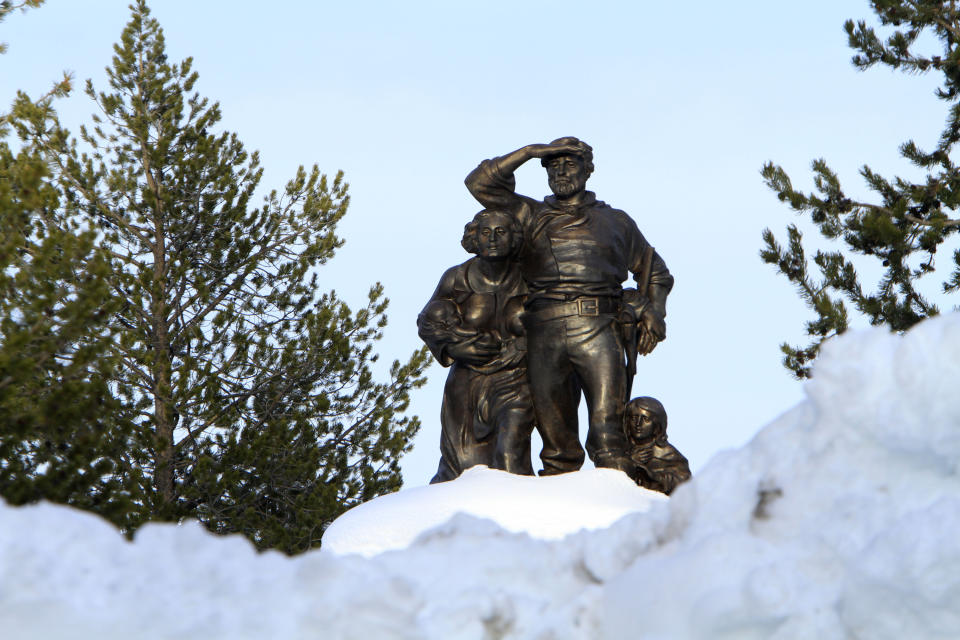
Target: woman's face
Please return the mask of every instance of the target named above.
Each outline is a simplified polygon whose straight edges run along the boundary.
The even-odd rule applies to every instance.
[[[481,216],[478,227],[476,231],[478,252],[479,256],[485,259],[492,260],[507,259],[510,255],[513,241],[512,220],[504,213],[492,213]]]

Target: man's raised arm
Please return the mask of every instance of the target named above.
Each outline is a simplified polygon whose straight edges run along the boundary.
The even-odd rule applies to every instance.
[[[516,184],[514,171],[530,159],[542,159],[551,156],[581,152],[579,145],[561,144],[530,144],[505,155],[484,161],[466,177],[465,184],[470,192],[484,207],[510,209],[526,198],[515,193]]]

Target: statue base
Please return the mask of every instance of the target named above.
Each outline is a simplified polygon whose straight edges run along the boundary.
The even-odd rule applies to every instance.
[[[452,481],[408,489],[371,500],[348,511],[330,525],[323,536],[322,549],[328,552],[369,556],[410,546],[420,535],[441,525],[460,513],[492,521],[508,532],[525,534],[538,539],[559,539],[581,530],[605,528],[627,514],[647,511],[656,503],[667,500],[666,496],[637,486],[625,473],[610,469],[593,469],[546,477],[521,476],[477,465]]]

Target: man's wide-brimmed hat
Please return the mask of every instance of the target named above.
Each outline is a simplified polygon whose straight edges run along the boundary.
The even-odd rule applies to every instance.
[[[591,146],[577,138],[572,136],[566,136],[554,140],[549,144],[554,145],[569,145],[574,146],[578,149],[562,155],[576,155],[582,159],[589,175],[594,170],[593,159],[593,151]],[[554,154],[541,159],[542,166],[546,166],[547,162],[552,158],[562,154]]]

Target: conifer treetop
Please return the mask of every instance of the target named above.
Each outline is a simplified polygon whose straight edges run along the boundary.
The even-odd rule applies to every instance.
[[[809,377],[811,364],[824,341],[847,330],[850,319],[847,303],[874,325],[884,325],[895,331],[905,331],[921,320],[940,313],[937,300],[960,289],[960,249],[954,248],[946,274],[934,288],[929,283],[945,247],[954,247],[960,220],[960,172],[951,157],[960,134],[960,13],[954,1],[914,0],[872,0],[870,4],[887,35],[883,37],[865,21],[847,21],[844,26],[853,55],[852,64],[862,71],[878,64],[909,73],[940,73],[943,82],[936,95],[949,104],[946,124],[935,147],[924,149],[911,139],[900,146],[900,155],[927,174],[924,180],[915,182],[902,177],[884,178],[865,164],[859,172],[877,198],[867,201],[849,197],[824,158],[812,162],[815,192],[805,193],[794,188],[785,169],[768,161],[760,171],[766,184],[797,213],[809,216],[823,238],[840,248],[834,251],[816,251],[812,259],[818,273],[813,275],[803,244],[802,234],[796,225],[788,225],[786,246],[781,245],[769,228],[763,234],[765,246],[759,255],[790,281],[817,317],[805,325],[812,342],[802,348],[783,343],[784,365],[799,378]],[[881,263],[882,275],[874,290],[865,290],[856,267],[866,256]],[[921,33],[932,33],[942,48],[934,52],[918,52]]]

